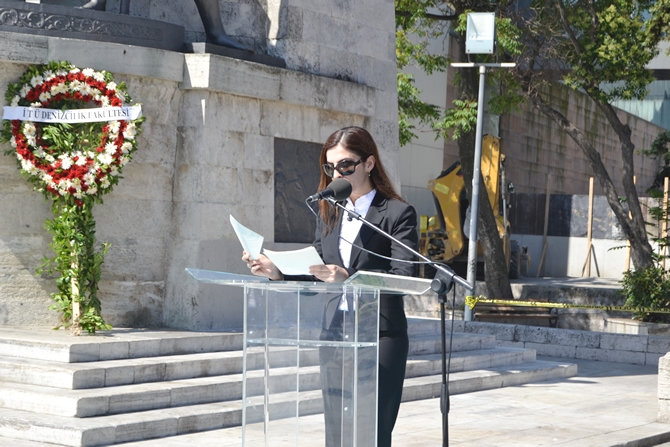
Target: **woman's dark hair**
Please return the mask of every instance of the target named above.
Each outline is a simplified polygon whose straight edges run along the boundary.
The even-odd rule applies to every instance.
[[[404,200],[395,190],[384,168],[380,158],[377,146],[369,132],[361,127],[352,126],[343,128],[330,135],[325,142],[320,153],[319,165],[327,164],[327,151],[341,144],[344,149],[353,153],[364,159],[373,156],[376,164],[370,173],[370,179],[377,193],[388,199]],[[332,228],[337,218],[337,209],[325,200],[319,202],[319,214],[326,224]],[[324,189],[333,181],[321,170],[320,182],[318,188],[319,192]]]

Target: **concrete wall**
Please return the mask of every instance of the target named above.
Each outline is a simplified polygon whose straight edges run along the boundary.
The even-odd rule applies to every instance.
[[[183,272],[186,266],[242,273],[241,247],[228,223],[229,214],[264,236],[269,248],[274,248],[274,138],[285,138],[321,144],[330,133],[343,126],[360,125],[369,129],[379,146],[392,177],[399,180],[394,51],[393,3],[387,0],[366,2],[317,0],[311,1],[284,0],[276,2],[221,2],[224,22],[230,34],[250,40],[287,61],[288,69],[279,69],[218,56],[185,54],[124,45],[0,32],[0,87],[17,80],[28,65],[56,59],[67,60],[80,67],[110,70],[117,82],[126,81],[130,95],[142,105],[146,120],[134,160],[125,168],[123,180],[96,210],[98,240],[113,243],[103,266],[100,296],[106,321],[118,327],[165,326],[194,329],[240,329],[242,322],[241,290],[198,285]],[[49,236],[43,229],[44,220],[50,217],[50,206],[21,176],[12,157],[0,156],[0,324],[56,325],[57,314],[47,309],[55,285],[50,279],[33,275],[43,256],[50,256]],[[202,28],[193,2],[157,2],[137,0],[131,2],[131,14],[184,25],[193,40],[199,39]],[[119,3],[108,1],[109,10]],[[266,27],[257,29],[259,19]]]
[[[503,116],[501,122],[501,151],[507,155],[507,175],[520,192],[546,192],[547,174],[552,174],[552,192],[568,194],[588,194],[589,180],[593,173],[582,152],[570,138],[546,117],[528,105],[520,111]],[[554,84],[547,93],[549,102],[553,105],[583,132],[599,153],[619,194],[623,196],[620,144],[616,135],[595,105],[587,96],[560,84]],[[664,129],[620,110],[620,118],[632,128],[632,139],[637,150],[649,149],[653,141]],[[644,192],[653,182],[660,162],[638,154],[634,157],[638,194],[644,196]],[[602,189],[596,180],[594,193],[602,196]]]

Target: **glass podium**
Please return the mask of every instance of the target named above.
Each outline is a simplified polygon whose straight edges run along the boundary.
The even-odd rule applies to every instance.
[[[422,294],[430,289],[430,280],[360,271],[342,283],[270,281],[266,278],[205,270],[186,269],[198,282],[240,287],[244,289],[244,323],[242,405],[242,445],[247,447],[266,446],[270,447],[281,446],[373,447],[377,445],[377,381],[379,309],[379,294]]]

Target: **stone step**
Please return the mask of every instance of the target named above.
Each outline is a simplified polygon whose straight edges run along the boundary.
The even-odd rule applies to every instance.
[[[537,361],[509,366],[503,366],[472,371],[467,371],[449,374],[449,394],[453,395],[538,382],[577,376],[578,368],[576,364],[535,360]],[[441,391],[441,375],[436,375],[406,378],[403,389],[403,401],[409,401],[440,397]]]
[[[207,377],[239,373],[243,371],[243,351],[225,351],[160,357],[148,357],[144,358],[80,363],[67,363],[5,357],[0,359],[0,381],[47,386],[64,389],[87,389],[176,380],[200,377]],[[285,348],[274,348],[270,354],[270,364],[274,367],[295,365],[295,349]],[[318,364],[318,349],[300,351],[300,364]],[[261,353],[250,353],[247,359],[249,369],[256,369],[261,367],[263,359]]]
[[[12,383],[0,383],[0,407],[48,414],[82,418],[186,406],[205,403],[239,400],[242,395],[242,374],[232,374],[220,376],[205,377],[102,388],[75,390],[66,390],[41,386]],[[296,383],[295,379],[296,369],[291,367],[285,368],[274,368],[271,387],[275,393],[295,389]],[[311,366],[304,369],[300,377],[300,388],[308,390],[319,388],[318,366]],[[247,371],[247,388],[250,395],[263,394],[263,370]]]
[[[111,414],[116,414],[221,401],[241,400],[243,376],[240,372],[222,375],[150,382],[99,388],[79,389],[62,389],[33,384],[0,382],[0,407],[83,418]],[[534,361],[535,351],[515,348],[498,348],[452,353],[451,371],[456,372],[476,368],[487,368],[496,366],[509,366],[526,361]],[[439,374],[441,370],[441,354],[431,354],[424,356],[414,356],[409,359],[406,377],[414,377],[420,375]],[[294,390],[296,369],[293,365],[272,368],[272,387],[275,392]],[[309,366],[301,364],[300,390],[318,389],[320,385],[318,359]],[[261,392],[263,370],[257,369],[247,371],[249,393]],[[262,362],[260,355],[253,355],[256,362]],[[318,353],[313,351],[312,356],[317,358]]]
[[[47,439],[53,444],[69,446],[95,446],[108,445],[137,440],[171,436],[199,431],[239,426],[241,422],[241,401],[234,401],[195,405],[185,407],[153,410],[136,413],[87,418],[71,418],[10,409],[0,408],[0,436],[29,441],[41,441]],[[449,374],[449,395],[575,376],[578,371],[575,364],[536,361],[507,367],[499,367]],[[424,376],[406,379],[403,395],[403,402],[440,396],[441,376]],[[312,414],[320,411],[320,389],[301,393],[301,410],[304,401],[304,414]],[[286,401],[295,400],[295,394],[291,392]],[[277,401],[279,396],[272,396]]]
[[[471,352],[452,352],[449,368],[450,373],[455,373],[497,367],[511,366],[526,363],[533,363],[536,359],[536,353],[534,350],[518,348],[507,348],[502,347],[498,348],[483,349]],[[408,360],[405,377],[410,378],[431,375],[441,374],[442,368],[442,358],[441,354],[429,354],[431,355],[414,356],[410,356]]]
[[[493,335],[486,337],[479,334],[455,332],[451,341],[447,337],[446,344],[447,348],[451,347],[452,352],[472,351],[474,350],[492,348],[496,346],[496,339]],[[410,336],[410,340],[409,355],[416,355],[438,353],[442,352],[442,346],[439,332],[436,334],[427,334]],[[473,337],[473,335],[481,335],[477,337]]]
[[[136,358],[73,363],[25,358],[0,356],[0,381],[40,385],[66,389],[84,389],[173,380],[197,377],[205,377],[242,372],[242,350],[235,351],[209,352],[191,354],[162,356],[151,356]],[[462,333],[455,333],[451,347],[453,352],[467,351],[494,347],[496,337],[489,335]],[[421,335],[410,338],[410,355],[414,356],[441,352],[441,341],[433,335]],[[270,353],[271,366],[288,366],[295,365],[295,348],[273,347]],[[302,349],[300,353],[300,365],[318,365],[318,349]],[[258,368],[262,359],[260,354],[248,355],[249,369]]]
[[[237,350],[242,350],[243,337],[241,333],[204,332],[134,329],[116,329],[112,331],[102,331],[94,335],[72,336],[69,332],[38,327],[29,329],[0,326],[0,357],[11,357],[68,363],[101,361],[119,359],[137,358]]]
[[[439,336],[441,333],[441,320],[433,318],[412,317],[408,316],[407,318],[408,326],[408,332],[410,337],[415,336],[433,334]],[[451,330],[451,322],[448,318],[445,322],[445,326],[447,337]],[[455,331],[456,332],[463,332],[462,322],[456,322]]]

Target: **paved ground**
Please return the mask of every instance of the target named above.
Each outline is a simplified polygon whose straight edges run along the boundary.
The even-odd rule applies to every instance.
[[[452,396],[449,417],[448,445],[463,447],[534,447],[543,446],[602,447],[615,446],[640,447],[662,445],[670,446],[670,424],[656,423],[657,409],[657,367],[574,360],[579,366],[579,375],[573,378]],[[394,434],[394,447],[438,447],[442,445],[439,399],[402,403],[398,422]],[[167,447],[240,446],[240,429],[228,429],[125,444],[124,447]],[[18,441],[0,438],[0,446],[23,447],[45,447],[50,444]],[[319,427],[322,415],[304,418],[305,427]],[[286,445],[273,438],[272,447]],[[542,357],[545,360],[566,360]]]

